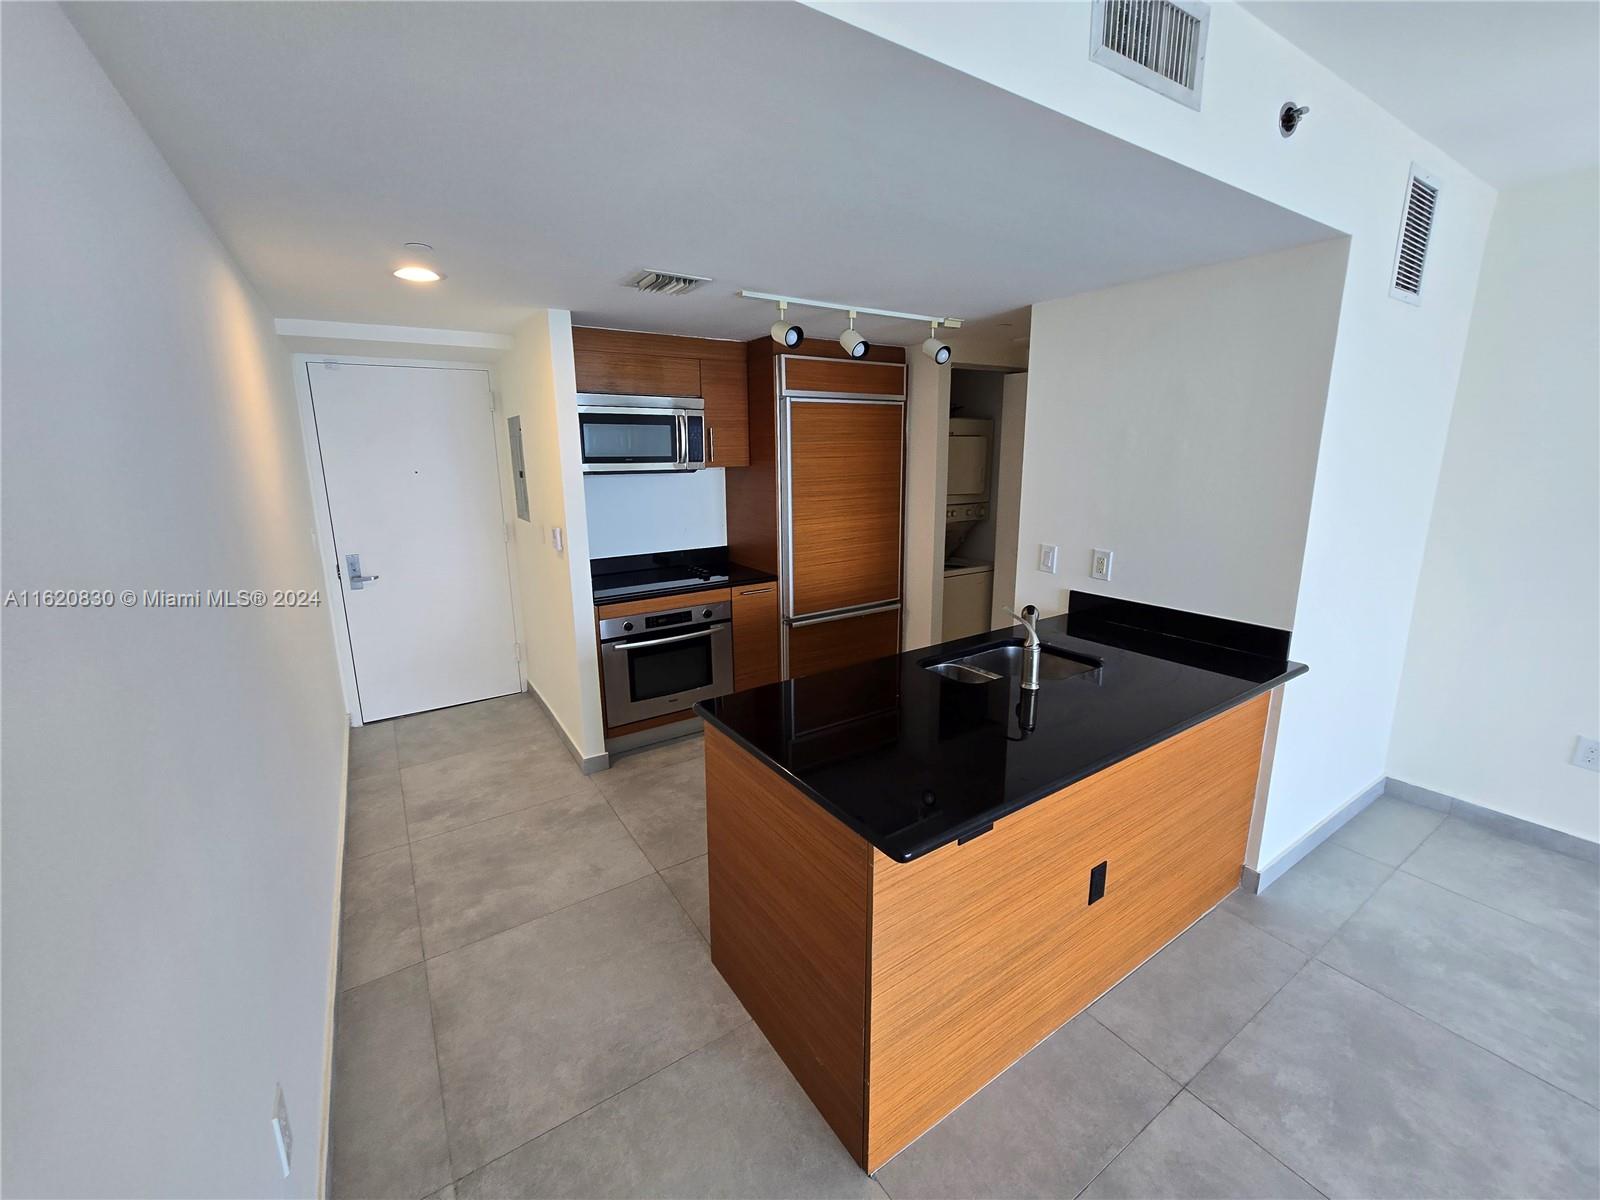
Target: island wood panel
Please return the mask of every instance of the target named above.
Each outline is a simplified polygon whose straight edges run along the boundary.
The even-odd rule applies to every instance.
[[[787,611],[795,617],[899,599],[900,592],[902,471],[904,404],[822,401],[788,401],[790,527],[793,588]]]
[[[785,392],[818,392],[832,394],[887,396],[903,396],[905,392],[905,367],[899,364],[846,359],[840,360],[784,356],[784,385]]]
[[[712,467],[744,467],[750,464],[748,386],[744,360],[702,359],[699,364],[701,394],[704,401],[704,415],[707,432],[708,465]]]
[[[727,519],[727,538],[730,557],[747,566],[776,574],[779,566],[778,533],[777,415],[775,383],[776,346],[768,337],[748,344],[746,369],[748,412],[748,466],[725,471],[725,496]]]
[[[804,625],[791,626],[788,632],[788,678],[795,679],[899,653],[899,612],[897,608]]]
[[[910,863],[897,863],[874,850],[866,1169],[875,1170],[1196,920],[1237,885],[1256,786],[1268,700],[1263,695],[999,821],[992,830],[962,845],[953,843]],[[1103,899],[1087,904],[1091,867],[1108,862]]]
[[[781,678],[780,618],[776,582],[732,588],[734,681],[734,690],[742,690],[777,681]]]
[[[713,359],[743,364],[746,356],[745,343],[739,341],[588,327],[574,326],[572,332],[574,352],[597,352],[674,357],[696,359]]]
[[[691,398],[701,396],[701,364],[699,359],[648,354],[575,351],[576,388],[579,393],[676,397]]]
[[[838,1137],[858,1162],[864,1161],[865,1045],[868,915],[871,892],[871,847],[716,729],[708,726],[705,737],[711,945],[713,962]]]

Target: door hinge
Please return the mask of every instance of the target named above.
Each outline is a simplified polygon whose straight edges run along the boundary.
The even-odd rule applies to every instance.
[[[508,544],[512,541],[513,531],[510,522],[505,522],[503,526],[503,533],[504,541]]]
[[[516,661],[520,664],[522,657],[522,648],[520,642],[514,642],[514,656]]]
[[[339,563],[336,558],[335,564],[336,574],[336,579],[342,582],[342,571]]]
[[[497,393],[491,388],[489,392],[490,408],[492,413],[497,410]]]

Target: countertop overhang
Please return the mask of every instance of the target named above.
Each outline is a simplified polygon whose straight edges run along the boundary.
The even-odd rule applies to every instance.
[[[1288,635],[1279,631],[1093,596],[1080,606],[1074,593],[1074,612],[1038,623],[1043,642],[1102,664],[1096,670],[1061,680],[1045,680],[1033,707],[1031,731],[1019,717],[1020,691],[1015,677],[982,684],[958,682],[926,670],[924,664],[1023,634],[1020,626],[727,695],[695,705],[698,714],[891,859],[907,863],[950,843],[982,835],[998,820],[1305,673],[1307,666],[1287,660]]]

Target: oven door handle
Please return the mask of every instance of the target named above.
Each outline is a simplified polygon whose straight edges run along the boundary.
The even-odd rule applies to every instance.
[[[694,632],[648,641],[620,642],[612,643],[609,648],[616,650],[630,650],[657,646],[705,637],[711,637],[720,626]]]

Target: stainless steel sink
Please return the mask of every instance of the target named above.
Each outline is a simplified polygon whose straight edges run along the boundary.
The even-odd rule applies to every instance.
[[[961,655],[925,663],[925,668],[943,676],[964,683],[980,684],[1022,675],[1024,648],[1020,641],[1008,641],[984,646]],[[1047,643],[1040,646],[1039,677],[1041,681],[1060,680],[1096,670],[1101,664],[1093,660],[1077,656]]]

